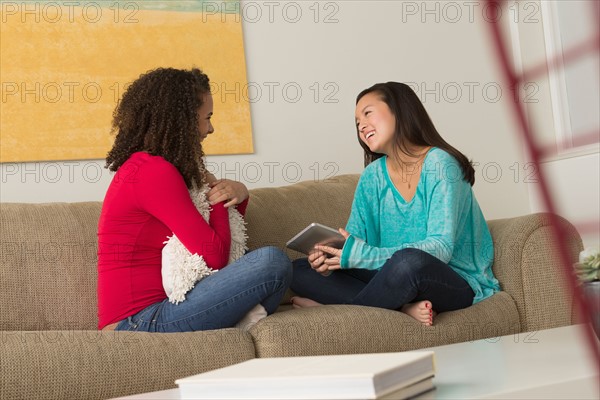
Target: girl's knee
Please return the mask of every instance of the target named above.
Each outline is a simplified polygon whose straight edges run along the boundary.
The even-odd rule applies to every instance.
[[[272,246],[267,246],[255,251],[259,253],[257,256],[260,265],[265,269],[267,273],[280,273],[291,276],[292,264],[288,256],[279,248]]]
[[[388,279],[392,280],[396,279],[401,281],[414,278],[423,272],[425,268],[430,264],[430,255],[422,250],[410,248],[400,250],[393,254],[391,258],[384,264],[382,270],[386,269],[386,274],[388,275]]]
[[[250,262],[264,264],[272,261],[275,262],[289,262],[289,258],[282,251],[276,247],[272,246],[266,246],[253,250],[249,252],[245,255],[246,259]]]
[[[280,249],[274,246],[268,246],[263,248],[266,253],[265,255],[268,260],[278,265],[288,266],[291,267],[291,262],[288,256]]]
[[[398,251],[394,253],[390,259],[391,262],[395,264],[402,264],[406,268],[420,268],[424,265],[429,264],[431,256],[426,252],[419,249],[413,248],[407,248]]]

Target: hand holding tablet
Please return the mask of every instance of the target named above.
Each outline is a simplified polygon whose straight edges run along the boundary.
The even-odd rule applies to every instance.
[[[312,223],[286,243],[287,247],[308,255],[313,250],[315,245],[324,245],[340,249],[344,246],[345,238],[341,233],[334,229],[318,223]]]

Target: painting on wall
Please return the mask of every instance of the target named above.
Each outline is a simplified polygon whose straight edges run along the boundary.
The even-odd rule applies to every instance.
[[[239,1],[178,1],[6,2],[1,2],[0,60],[1,103],[0,116],[0,162],[103,159],[111,148],[114,137],[110,132],[112,113],[128,84],[146,71],[160,67],[200,68],[209,76],[215,104],[213,122],[216,132],[203,144],[206,155],[253,153],[249,103],[241,93],[233,93],[248,87],[247,82]]]

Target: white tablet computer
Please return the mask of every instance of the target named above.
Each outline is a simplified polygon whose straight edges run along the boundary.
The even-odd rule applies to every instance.
[[[287,242],[286,246],[291,249],[295,250],[308,255],[314,248],[315,244],[321,244],[341,249],[344,245],[345,239],[337,230],[318,223],[312,223]]]

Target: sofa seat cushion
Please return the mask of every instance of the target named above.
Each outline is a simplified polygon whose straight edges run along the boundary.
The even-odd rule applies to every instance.
[[[176,387],[175,380],[184,377],[242,362],[255,357],[253,339],[248,333],[238,329],[223,329],[210,331],[187,333],[151,333],[119,331],[3,331],[0,343],[1,398],[14,399],[77,399],[110,398]]]
[[[499,292],[489,298],[466,309],[439,314],[434,320],[434,325],[429,327],[420,324],[411,317],[401,312],[363,306],[343,305],[331,305],[278,312],[262,320],[249,330],[253,337],[258,357],[271,357],[391,352],[404,351],[500,336],[520,332],[519,315],[514,301],[506,292]]]

